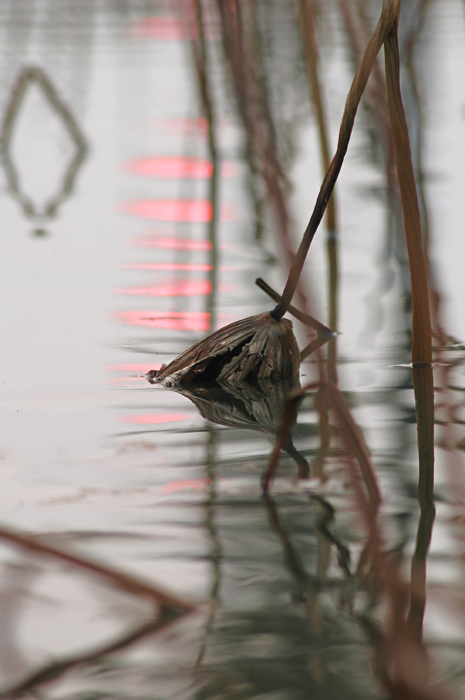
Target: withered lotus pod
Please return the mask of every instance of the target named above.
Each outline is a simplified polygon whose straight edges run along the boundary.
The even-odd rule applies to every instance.
[[[299,351],[293,331],[292,322],[282,318],[276,320],[268,311],[233,323],[220,329],[187,350],[158,371],[153,370],[146,375],[149,380],[170,387],[191,383],[227,382],[233,384],[238,382],[268,379],[275,380],[291,377],[298,377],[299,369]]]

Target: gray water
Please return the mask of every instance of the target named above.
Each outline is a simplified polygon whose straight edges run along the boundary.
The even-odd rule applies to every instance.
[[[263,498],[259,484],[274,445],[273,431],[210,422],[186,396],[149,383],[143,376],[222,325],[272,308],[253,280],[259,275],[280,290],[288,269],[271,206],[257,227],[244,149],[244,131],[236,109],[214,13],[209,30],[218,137],[222,167],[215,261],[208,244],[209,184],[208,145],[189,38],[174,4],[165,2],[0,0],[0,108],[4,125],[20,73],[33,66],[43,71],[77,128],[74,140],[64,114],[52,108],[39,82],[31,82],[13,118],[14,124],[3,158],[0,218],[2,224],[1,287],[1,527],[131,575],[194,605],[196,610],[113,651],[84,659],[95,650],[109,648],[151,618],[151,605],[85,570],[2,538],[0,548],[0,693],[51,662],[70,660],[69,670],[27,692],[27,698],[263,698],[270,699],[390,697],[377,673],[378,652],[364,620],[389,627],[389,597],[375,596],[356,567],[367,536],[342,447],[334,442],[326,458],[323,482],[315,472],[299,483],[294,459],[283,453],[269,500]],[[426,604],[421,659],[406,648],[405,657],[435,690],[417,697],[464,697],[464,412],[465,308],[463,304],[465,111],[465,6],[458,0],[431,3],[414,51],[419,103],[404,67],[403,91],[415,162],[421,152],[422,183],[428,217],[431,275],[444,336],[435,373],[436,432],[435,470],[436,516],[427,561]],[[338,334],[321,352],[336,352],[339,386],[370,452],[382,498],[379,519],[384,551],[395,553],[400,579],[408,590],[419,517],[417,494],[418,457],[410,359],[409,273],[402,228],[386,201],[384,172],[368,111],[361,107],[337,188],[339,253]],[[292,144],[287,161],[293,238],[296,246],[313,207],[322,176],[316,126],[294,34],[293,4],[276,2],[262,13],[271,81],[281,132]],[[354,70],[353,57],[337,3],[328,2],[320,15],[321,74],[333,149],[345,99]],[[328,324],[326,233],[322,225],[303,271],[313,315]],[[319,419],[312,393],[303,401],[293,436],[298,452],[314,466],[319,452]],[[301,384],[318,381],[316,354],[301,365]],[[404,2],[404,32],[420,3]],[[307,328],[293,323],[301,347],[312,338]],[[55,197],[56,212],[45,211]]]

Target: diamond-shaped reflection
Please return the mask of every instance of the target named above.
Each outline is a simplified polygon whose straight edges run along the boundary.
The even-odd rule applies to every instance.
[[[73,115],[44,71],[37,67],[33,66],[22,70],[12,87],[3,120],[1,133],[0,154],[6,174],[9,192],[20,204],[27,217],[36,220],[46,220],[54,217],[63,201],[71,195],[77,175],[87,153],[86,141]]]

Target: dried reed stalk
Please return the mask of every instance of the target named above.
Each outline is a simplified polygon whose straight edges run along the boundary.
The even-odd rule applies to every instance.
[[[285,286],[281,300],[272,312],[274,318],[279,319],[285,314],[292,300],[311,243],[323,216],[344,160],[350,139],[357,110],[364,90],[378,53],[393,25],[396,16],[390,3],[383,2],[380,18],[367,46],[363,58],[352,83],[346,102],[340,128],[337,149],[320,189],[313,212],[294,260]]]
[[[400,198],[396,173],[395,158],[387,104],[384,72],[380,61],[376,59],[364,97],[364,105],[372,118],[372,122],[380,136],[385,162],[385,174],[390,206],[400,210]],[[356,61],[362,56],[364,43],[370,34],[369,18],[366,11],[366,7],[363,2],[349,3],[344,0],[339,0],[339,5],[348,38]]]
[[[427,268],[424,254],[418,201],[410,150],[409,136],[400,92],[399,73],[399,55],[397,29],[400,10],[400,0],[388,0],[396,19],[385,40],[385,60],[388,103],[402,204],[411,278],[412,312],[412,351],[413,379],[417,424],[419,461],[419,499],[421,512],[415,552],[412,560],[411,595],[409,622],[417,639],[421,640],[423,619],[426,600],[426,559],[431,537],[435,513],[433,492],[434,486],[434,394],[432,364],[432,339]]]
[[[435,406],[445,412],[446,418],[442,425],[439,440],[445,449],[445,466],[448,473],[449,486],[452,486],[458,517],[450,520],[464,523],[462,505],[465,501],[464,478],[465,474],[463,452],[457,448],[458,440],[457,424],[459,420],[456,412],[462,403],[457,404],[452,393],[454,389],[450,375],[453,369],[450,363],[443,361],[443,346],[449,342],[441,318],[441,293],[434,283],[435,279],[431,271],[429,256],[430,244],[427,202],[423,186],[424,176],[422,162],[422,142],[423,132],[420,108],[418,108],[418,128],[420,136],[418,141],[416,157],[417,187],[421,214],[423,246],[430,287],[431,321],[440,346],[435,348],[435,358],[439,368],[435,373],[435,379],[439,386],[435,391],[441,394],[440,403]],[[412,559],[411,574],[411,595],[409,615],[409,621],[416,636],[421,636],[426,599],[426,560],[435,516],[433,471],[430,467],[425,469],[420,469],[419,484],[420,517],[418,527],[415,551]],[[406,61],[415,98],[420,107],[420,95],[417,81],[414,56],[416,43],[433,0],[421,0],[408,37],[405,43],[407,54]],[[420,433],[425,425],[431,425],[431,433],[434,426],[433,408],[430,397],[427,401],[426,396],[431,397],[431,388],[423,389],[422,375],[429,375],[431,371],[413,368],[412,372],[417,402],[417,415],[420,410],[425,415],[429,405],[428,418],[418,421],[418,442],[433,449],[433,441]],[[424,454],[419,463],[429,462],[432,466],[433,455]],[[461,548],[464,541],[453,526],[453,533],[457,539],[457,543]],[[427,376],[428,386],[431,382],[431,377]]]
[[[399,79],[399,54],[397,34],[397,28],[400,9],[400,0],[385,0],[383,5],[388,5],[395,18],[385,40],[385,59],[388,106],[395,151],[399,184],[400,188],[411,277],[412,301],[412,363],[432,363],[432,346],[428,280],[421,233],[420,215],[415,180],[411,158],[409,136],[401,97]]]

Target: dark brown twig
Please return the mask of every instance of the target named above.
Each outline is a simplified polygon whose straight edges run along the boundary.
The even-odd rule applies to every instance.
[[[432,349],[428,278],[423,249],[419,208],[410,150],[409,136],[401,97],[399,79],[399,54],[397,34],[397,27],[400,8],[400,0],[385,0],[395,18],[386,36],[385,49],[386,81],[389,113],[396,157],[398,178],[401,195],[408,254],[411,276],[412,302],[412,363],[430,363],[432,359]]]

